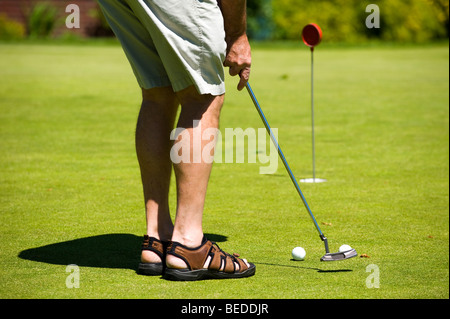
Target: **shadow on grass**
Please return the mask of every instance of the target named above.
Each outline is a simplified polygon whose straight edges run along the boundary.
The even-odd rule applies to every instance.
[[[306,267],[298,265],[292,265],[278,264],[259,262],[254,262],[255,265],[259,264],[263,265],[272,266],[283,267],[290,268],[303,269],[314,270],[320,273],[330,273],[347,272],[351,272],[354,270],[348,269],[338,269],[326,270],[318,268],[312,267]],[[298,264],[298,261],[294,261],[293,259],[290,260]]]
[[[143,237],[130,234],[104,234],[56,243],[34,248],[27,249],[20,252],[18,257],[22,259],[50,264],[63,265],[75,264],[81,267],[90,267],[128,269],[136,270],[140,259],[140,248]],[[209,239],[216,242],[226,242],[227,236],[213,234],[204,234]]]

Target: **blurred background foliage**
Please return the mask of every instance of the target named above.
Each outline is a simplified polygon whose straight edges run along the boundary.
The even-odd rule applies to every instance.
[[[302,28],[307,24],[313,22],[320,25],[328,42],[357,42],[372,39],[403,42],[423,42],[447,38],[449,34],[449,0],[372,0],[366,1],[352,0],[248,0],[248,31],[250,38],[258,40],[298,40],[301,35]],[[380,10],[380,28],[367,28],[365,22],[370,13],[365,12],[368,4],[377,4]]]
[[[292,40],[300,40],[302,28],[307,24],[313,22],[319,24],[324,32],[324,41],[331,42],[359,43],[369,40],[375,40],[395,42],[414,42],[418,43],[444,39],[449,39],[449,0],[314,0],[247,0],[248,20],[248,35],[253,40],[273,41]],[[25,18],[22,24],[8,17],[4,12],[0,12],[0,39],[46,38],[61,34],[73,32],[64,28],[64,21],[67,15],[59,0],[30,0],[24,13]],[[88,11],[89,17],[82,18],[94,21],[83,31],[86,37],[105,37],[113,35],[98,6],[94,6]],[[378,5],[380,12],[380,28],[374,28],[370,29],[366,27],[366,18],[371,14],[365,10],[370,3]]]

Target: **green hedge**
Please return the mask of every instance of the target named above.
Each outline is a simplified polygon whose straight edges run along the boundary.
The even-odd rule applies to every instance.
[[[0,40],[12,40],[23,39],[25,36],[25,27],[21,24],[13,20],[8,18],[5,13],[0,13]]]
[[[273,39],[277,40],[292,39],[299,39],[303,26],[312,22],[318,23],[323,30],[325,39],[331,42],[355,42],[375,38],[382,40],[405,42],[422,42],[439,39],[448,38],[449,32],[449,0],[370,0],[366,1],[354,0],[248,0],[249,27],[249,35],[255,39]],[[370,13],[366,13],[366,7],[370,4],[377,4],[380,10],[380,28],[367,29],[365,22],[367,17]]]

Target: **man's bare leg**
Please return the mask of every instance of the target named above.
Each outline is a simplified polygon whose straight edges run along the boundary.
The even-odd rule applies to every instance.
[[[136,151],[140,167],[145,201],[147,229],[147,235],[162,240],[170,240],[172,236],[173,226],[169,211],[168,199],[172,165],[170,158],[170,150],[172,146],[172,142],[170,139],[170,134],[173,129],[179,103],[177,96],[170,87],[142,90],[143,100],[137,123],[136,132]],[[161,258],[152,252],[143,250],[141,256],[141,261],[146,263],[161,262]]]
[[[195,148],[192,139],[195,136],[201,136],[204,131],[211,128],[218,129],[220,113],[224,100],[224,96],[199,95],[193,86],[176,93],[182,106],[178,124],[178,128],[185,128],[189,133],[191,141],[179,140],[174,142],[183,143],[183,147],[189,147],[191,160],[187,163],[182,162],[178,164],[174,164],[177,188],[177,209],[175,223],[172,240],[189,247],[196,247],[200,245],[203,237],[202,220],[207,187],[213,163],[205,162],[201,155],[193,152],[202,152],[204,147],[211,141],[201,141],[201,148]],[[180,259],[174,256],[168,255],[166,259],[167,266],[171,268],[185,268],[186,264]],[[194,163],[193,156],[200,156],[200,163]],[[200,121],[195,126],[193,121]]]

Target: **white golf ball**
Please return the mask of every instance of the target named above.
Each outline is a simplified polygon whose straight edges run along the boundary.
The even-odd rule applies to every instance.
[[[343,252],[348,251],[352,249],[351,246],[345,244],[341,246],[340,245],[339,252]]]
[[[299,261],[304,260],[306,253],[305,249],[301,247],[295,247],[292,251],[292,256],[294,260],[298,260]]]

